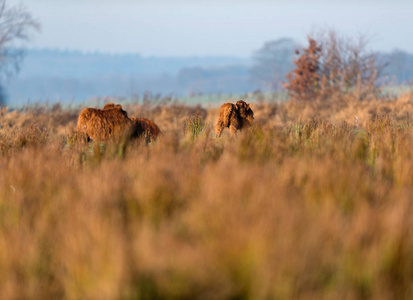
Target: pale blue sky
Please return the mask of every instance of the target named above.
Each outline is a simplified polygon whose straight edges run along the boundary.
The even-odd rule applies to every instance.
[[[362,0],[354,1],[324,0],[256,1],[212,0],[207,1],[123,0],[9,0],[10,3],[23,3],[42,24],[42,31],[35,36],[31,46],[90,51],[119,53],[132,52],[147,56],[230,55],[248,57],[265,42],[283,37],[291,37],[304,43],[307,34],[315,27],[331,27],[349,36],[365,33],[374,37],[371,45],[375,50],[389,51],[396,47],[413,53],[413,1],[401,0]]]

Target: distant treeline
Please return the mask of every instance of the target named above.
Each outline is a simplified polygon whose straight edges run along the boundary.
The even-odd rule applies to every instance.
[[[115,96],[122,97],[139,97],[148,91],[157,94],[181,96],[187,96],[192,94],[243,93],[259,89],[264,91],[281,89],[281,85],[276,83],[284,80],[285,76],[294,66],[292,62],[295,57],[295,52],[300,46],[291,39],[281,39],[267,43],[250,58],[243,58],[223,56],[217,57],[143,57],[138,54],[127,54],[85,53],[76,51],[46,50],[29,50],[21,67],[21,72],[5,86],[10,104],[21,104],[31,101],[57,100],[78,102],[93,97]],[[390,53],[379,53],[380,58],[388,64],[382,72],[386,81],[396,84],[409,84],[413,79],[413,55],[399,50],[395,50]]]
[[[387,63],[387,65],[383,71],[383,75],[387,76],[393,83],[398,84],[405,84],[409,85],[413,84],[413,54],[411,54],[397,49],[392,52],[385,54],[381,54],[383,61]]]

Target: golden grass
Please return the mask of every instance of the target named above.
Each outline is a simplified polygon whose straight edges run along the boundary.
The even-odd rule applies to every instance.
[[[272,103],[264,101],[253,105],[257,125],[233,139],[226,129],[222,138],[216,140],[212,129],[218,116],[218,109],[202,109],[179,105],[152,107],[128,106],[129,115],[148,117],[158,123],[164,134],[155,142],[148,145],[142,141],[100,144],[76,142],[73,132],[78,111],[44,107],[17,112],[1,111],[0,123],[0,298],[61,299],[413,299],[413,281],[413,155],[412,96],[407,94],[393,100],[360,102],[348,99],[328,104]],[[194,121],[197,109],[197,130],[182,128]]]

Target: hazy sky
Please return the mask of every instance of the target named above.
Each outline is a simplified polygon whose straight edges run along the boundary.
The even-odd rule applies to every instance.
[[[283,37],[291,37],[303,43],[307,34],[315,27],[321,28],[329,27],[350,36],[365,32],[374,38],[371,45],[374,49],[388,51],[396,47],[413,53],[413,0],[360,0],[354,1],[322,0],[256,1],[212,0],[206,1],[124,0],[8,0],[9,3],[23,3],[41,23],[42,31],[35,36],[30,46],[118,53],[132,52],[148,56],[229,55],[248,57],[265,42]]]

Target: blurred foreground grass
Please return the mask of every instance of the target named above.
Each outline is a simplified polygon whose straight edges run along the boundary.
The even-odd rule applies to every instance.
[[[0,299],[30,298],[99,299],[413,299],[413,206],[413,107],[411,93],[388,101],[373,100],[362,102],[345,99],[330,103],[272,103],[265,101],[253,104],[257,124],[234,139],[225,134],[220,140],[212,137],[218,110],[176,104],[153,106],[127,106],[129,115],[148,117],[157,122],[165,134],[148,146],[144,141],[82,144],[71,137],[79,110],[67,110],[56,107],[42,107],[10,112],[3,108],[0,120]]]

